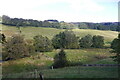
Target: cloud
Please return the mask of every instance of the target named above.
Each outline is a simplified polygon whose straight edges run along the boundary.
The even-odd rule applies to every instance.
[[[55,19],[69,21],[99,21],[106,20],[101,16],[103,16],[102,13],[106,13],[107,15],[107,9],[112,10],[105,5],[98,4],[101,3],[105,3],[103,4],[109,3],[109,1],[112,3],[113,2],[117,3],[118,0],[6,0],[1,0],[0,9],[0,16],[4,14],[9,16],[11,17],[26,18],[39,19],[37,20],[53,19],[53,18]],[[109,20],[115,19],[114,17],[112,18],[110,17]],[[113,15],[109,15],[111,16]],[[107,17],[106,19],[108,19]]]
[[[76,1],[72,0],[69,0],[68,3],[70,3],[70,7],[75,10],[78,11],[102,11],[104,9],[103,6],[100,5],[96,2],[92,0],[74,0]]]

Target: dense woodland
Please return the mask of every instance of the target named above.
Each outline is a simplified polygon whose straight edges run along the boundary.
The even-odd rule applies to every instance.
[[[120,31],[120,25],[119,27],[120,22],[108,22],[98,23],[84,22],[70,22],[68,23],[63,21],[59,22],[58,20],[47,20],[41,21],[30,19],[15,18],[10,18],[9,16],[3,15],[2,18],[2,24],[12,26],[22,27],[27,26],[43,27],[45,27],[57,28],[62,29],[71,29],[75,28],[84,29],[90,29],[105,30]]]

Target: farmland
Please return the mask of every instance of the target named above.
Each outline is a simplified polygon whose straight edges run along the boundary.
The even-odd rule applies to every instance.
[[[27,57],[20,59],[8,61],[3,62],[2,67],[3,74],[3,78],[18,78],[22,77],[26,78],[27,77],[32,78],[30,77],[34,78],[34,74],[33,76],[31,76],[34,72],[35,69],[37,69],[38,73],[41,72],[43,73],[45,78],[117,78],[118,76],[117,72],[117,68],[116,66],[114,67],[109,66],[108,68],[107,66],[101,67],[96,66],[86,67],[80,65],[83,64],[118,64],[112,60],[114,59],[109,58],[114,54],[110,53],[111,49],[110,48],[102,49],[94,48],[90,48],[92,49],[65,49],[67,59],[72,65],[73,66],[63,68],[55,69],[50,69],[50,67],[53,63],[54,56],[61,50],[57,49],[55,51],[55,49],[51,52],[43,52],[35,53],[29,57]],[[64,31],[65,29],[46,28],[40,27],[21,27],[20,30],[21,30],[21,34],[24,35],[25,39],[32,39],[33,37],[34,36],[40,34],[44,36],[46,36],[50,39],[54,38],[52,37],[54,36],[60,32]],[[90,30],[92,29],[72,29],[73,32],[80,38],[88,34],[95,35],[99,35],[104,36],[105,40],[105,45],[109,47],[112,40],[117,37],[118,32],[112,31]],[[0,29],[2,29],[2,33],[3,33],[7,36],[7,40],[10,37],[15,34],[20,34],[19,29],[14,26],[10,26],[2,25],[0,23]],[[76,63],[77,64],[72,64],[72,63]],[[94,74],[91,74],[92,73]]]

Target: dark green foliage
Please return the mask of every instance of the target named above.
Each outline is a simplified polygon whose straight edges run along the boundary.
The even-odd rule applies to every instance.
[[[6,41],[6,36],[5,35],[0,33],[0,43],[5,43]]]
[[[54,37],[52,40],[52,43],[55,49],[56,47],[56,49],[59,48],[63,48],[70,49],[74,49],[79,48],[78,40],[78,36],[77,38],[74,33],[72,32],[74,31],[70,31],[66,30],[67,31],[61,32],[55,36]]]
[[[5,45],[5,54],[2,54],[3,58],[3,60],[12,59],[18,59],[24,57],[29,56],[29,52],[26,45],[23,37],[19,35],[16,35],[12,36],[12,38],[8,40],[6,44]]]
[[[20,27],[25,26],[29,26],[42,27],[46,27],[59,28],[60,26],[59,22],[57,20],[53,20],[49,21],[50,20],[41,21],[30,19],[14,18],[11,18],[5,15],[3,15],[2,18],[2,24],[13,26]]]
[[[42,52],[48,51],[52,51],[53,49],[53,47],[51,41],[46,37],[41,36],[43,35],[38,35],[34,37],[34,41],[35,51]]]
[[[60,32],[60,33],[53,37],[52,42],[53,45],[55,49],[62,48],[66,45],[64,44],[65,42],[65,37],[64,33]]]
[[[33,40],[27,39],[26,42],[28,50],[30,54],[31,55],[35,53],[35,46],[33,44]]]
[[[117,41],[118,43],[118,39],[116,38],[112,41],[111,46],[111,48],[114,49],[118,46],[115,45],[118,45]]]
[[[88,29],[88,25],[87,24],[83,22],[84,23],[80,23],[78,26],[79,29]]]
[[[3,15],[2,18],[2,23],[5,24],[11,24],[11,20],[10,17],[6,16],[7,15]]]
[[[93,41],[92,47],[97,48],[103,48],[104,44],[104,37],[102,36],[98,36],[100,35],[96,36],[97,35],[94,36],[93,37],[92,43]]]
[[[120,34],[119,32],[118,38],[115,38],[112,43],[111,45],[111,49],[112,47],[114,54],[115,52],[115,56],[111,57],[115,59],[114,60],[118,62],[120,65]]]
[[[80,47],[85,48],[90,48],[92,45],[92,36],[88,34],[89,35],[84,36],[86,37],[81,38],[79,42],[80,42]]]
[[[105,30],[120,31],[120,26],[118,26],[120,23],[120,22],[111,22],[99,23],[95,23],[81,22],[73,22],[69,23],[62,21],[63,22],[58,22],[58,20],[49,20],[41,21],[30,19],[15,18],[10,18],[9,16],[3,15],[2,18],[2,24],[13,26],[22,26],[20,27],[24,26],[28,26],[43,27],[49,27],[53,28],[66,29],[72,29],[76,28],[85,29],[90,29]]]
[[[62,48],[59,53],[55,55],[54,60],[53,68],[54,67],[55,68],[59,68],[64,67],[68,65],[68,62],[66,58],[66,54]]]

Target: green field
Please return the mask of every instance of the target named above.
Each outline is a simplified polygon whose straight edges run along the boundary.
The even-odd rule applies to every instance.
[[[23,77],[26,78],[26,77],[30,78],[30,77],[34,78],[34,72],[36,68],[39,74],[39,72],[41,72],[43,73],[45,78],[117,78],[118,76],[117,71],[117,67],[97,67],[93,66],[89,67],[79,66],[82,64],[118,64],[109,57],[113,55],[114,54],[110,53],[111,49],[107,48],[108,49],[97,49],[93,48],[95,49],[65,49],[66,55],[67,55],[67,59],[73,66],[63,68],[55,69],[50,69],[51,64],[52,65],[54,57],[54,55],[58,53],[60,50],[58,49],[51,52],[34,53],[34,54],[29,57],[24,58],[16,60],[9,61],[3,62],[2,67],[3,74],[3,78],[19,78]],[[64,31],[65,29],[46,28],[40,27],[21,27],[20,30],[21,30],[21,34],[24,35],[25,39],[32,39],[33,37],[34,36],[40,34],[49,38],[52,39],[54,35],[58,34],[60,32]],[[118,33],[119,32],[111,31],[92,30],[90,29],[72,29],[74,32],[78,37],[82,37],[88,34],[95,35],[99,35],[104,36],[106,45],[109,46],[112,40],[117,37]],[[8,38],[15,34],[19,34],[20,33],[18,29],[14,26],[8,26],[0,24],[0,29],[2,33],[4,33],[7,37]],[[72,64],[75,63],[77,64]]]
[[[9,61],[3,63],[3,77],[14,77],[12,78],[19,77],[32,77],[34,78],[34,70],[37,69],[38,73],[41,72],[44,74],[45,78],[60,78],[58,77],[67,78],[89,78],[98,77],[106,78],[104,77],[110,78],[108,77],[115,78],[117,77],[117,67],[93,67],[95,66],[89,67],[83,67],[79,65],[78,66],[62,68],[58,69],[51,70],[49,67],[53,62],[53,59],[54,55],[60,50],[55,50],[52,52],[37,53],[33,55],[29,58],[29,57],[17,60]],[[67,49],[65,51],[67,54],[67,60],[71,62],[75,62],[85,64],[118,64],[115,62],[110,58],[109,57],[113,55],[109,52],[110,50],[111,49],[105,50],[107,49],[77,49],[73,50]],[[102,58],[98,59],[97,57],[96,59],[96,55],[101,55]],[[93,74],[89,75],[91,72],[95,72]],[[102,72],[103,74],[100,77],[100,75]],[[110,76],[113,75],[115,76]],[[32,74],[33,76],[31,76]],[[83,74],[80,74],[81,73]]]
[[[66,29],[62,29],[50,28],[36,27],[21,27],[20,30],[21,30],[21,34],[25,36],[26,39],[31,39],[36,35],[40,34],[41,35],[46,36],[51,39],[52,39],[54,35],[58,34],[58,33],[63,31]],[[79,37],[82,37],[88,34],[95,35],[99,35],[104,36],[105,40],[105,43],[110,43],[113,39],[117,37],[118,33],[119,32],[113,31],[106,31],[98,30],[84,29],[73,29],[71,30],[75,32],[74,33]],[[0,24],[0,29],[2,29],[2,32],[8,37],[9,37],[15,34],[19,34],[20,33],[18,29],[19,28],[17,28],[14,26],[8,26]]]

